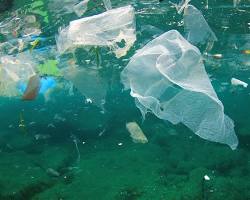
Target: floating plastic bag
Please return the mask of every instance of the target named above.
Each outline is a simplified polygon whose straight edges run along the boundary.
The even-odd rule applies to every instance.
[[[209,26],[206,21],[201,12],[193,6],[191,5],[187,5],[184,10],[184,28],[186,35],[186,39],[191,43],[195,45],[200,44],[212,43],[210,44],[213,45],[214,41],[217,41],[217,38],[214,33]]]
[[[59,53],[63,53],[67,50],[71,50],[77,47],[82,46],[106,46],[111,48],[114,52],[118,58],[124,56],[134,43],[136,39],[135,28],[135,20],[134,7],[130,6],[109,10],[101,14],[89,17],[84,18],[70,22],[70,25],[64,29],[60,30],[57,39],[57,45]],[[119,47],[119,43],[124,43],[123,46]]]
[[[149,43],[136,53],[123,71],[121,75],[122,82],[126,89],[131,89],[131,94],[136,100],[136,105],[141,111],[144,116],[148,110],[155,114],[158,118],[170,121],[172,124],[182,123],[192,130],[197,135],[207,140],[227,144],[233,149],[237,148],[238,141],[234,131],[234,126],[233,122],[228,116],[224,115],[224,108],[221,102],[218,98],[210,82],[202,62],[202,58],[200,52],[196,47],[192,45],[181,36],[179,32],[172,30],[163,34]]]

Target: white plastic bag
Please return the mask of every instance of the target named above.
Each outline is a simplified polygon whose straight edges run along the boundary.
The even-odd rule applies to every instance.
[[[238,144],[237,136],[235,135],[233,122],[228,116],[224,115],[224,108],[221,102],[218,98],[211,84],[203,64],[200,52],[196,47],[192,45],[181,36],[179,32],[172,30],[163,34],[150,42],[136,53],[122,72],[121,79],[126,89],[131,89],[131,94],[136,100],[136,105],[141,111],[144,116],[148,110],[155,114],[158,118],[169,121],[174,124],[182,123],[192,130],[197,135],[207,140],[227,144],[234,150]]]

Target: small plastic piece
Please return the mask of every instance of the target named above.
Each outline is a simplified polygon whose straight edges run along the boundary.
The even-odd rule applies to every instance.
[[[148,141],[148,140],[143,132],[139,126],[136,122],[128,122],[130,123],[126,123],[126,127],[128,131],[130,134],[130,136],[133,140],[133,142],[138,143],[147,143]]]
[[[231,84],[235,86],[243,86],[245,88],[249,87],[248,86],[248,84],[238,79],[234,78],[231,79]]]
[[[62,76],[61,72],[60,71],[57,66],[58,65],[58,61],[56,60],[47,60],[44,64],[40,64],[38,67],[38,70],[41,75],[57,76]]]

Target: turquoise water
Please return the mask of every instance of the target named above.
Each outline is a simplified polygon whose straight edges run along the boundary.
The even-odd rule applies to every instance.
[[[70,83],[62,77],[54,76],[57,86],[51,90],[46,99],[44,94],[40,94],[34,101],[22,101],[20,96],[16,97],[0,97],[0,200],[82,200],[189,200],[245,200],[250,199],[250,105],[250,96],[249,87],[233,87],[230,82],[232,76],[249,84],[250,72],[250,55],[245,51],[250,50],[250,5],[248,0],[241,1],[236,9],[231,0],[209,1],[207,10],[205,1],[191,1],[199,9],[218,38],[209,54],[223,54],[223,59],[217,59],[211,56],[205,57],[205,67],[214,88],[225,109],[225,113],[233,119],[235,124],[235,131],[239,140],[239,147],[234,151],[225,145],[207,141],[197,136],[182,124],[175,125],[159,119],[149,112],[144,120],[128,91],[124,91],[120,79],[120,74],[136,51],[154,38],[171,29],[176,29],[183,33],[182,15],[177,14],[175,8],[166,0],[161,2],[155,1],[127,1],[113,0],[111,5],[115,8],[131,4],[136,8],[136,18],[137,40],[126,56],[118,59],[105,48],[99,48],[100,63],[102,75],[108,83],[104,104],[100,108],[94,104],[88,104],[79,89],[74,87],[70,93]],[[57,5],[57,10],[52,10],[50,4],[53,0],[40,1],[16,0],[10,10],[1,13],[1,21],[11,19],[15,13],[21,18],[31,14],[37,16],[37,22],[32,26],[40,27],[41,31],[39,44],[31,50],[32,46],[27,42],[28,46],[22,51],[32,54],[34,59],[40,61],[40,58],[33,55],[42,55],[43,59],[59,60],[58,68],[63,68],[69,64],[63,61],[72,59],[72,55],[66,55],[59,57],[51,49],[56,44],[55,37],[59,27],[66,26],[73,20],[78,19],[75,14],[64,11],[56,15],[61,5]],[[126,128],[126,122],[136,121],[148,139],[146,144],[134,143]],[[79,66],[84,66],[87,59],[94,65],[98,63],[95,53],[87,53],[80,48],[76,50],[74,59]],[[89,1],[89,9],[83,16],[91,16],[105,11],[100,1]],[[10,35],[2,37],[1,42],[10,41],[14,38],[13,27],[10,27]],[[2,49],[0,57],[6,55]],[[206,174],[211,180],[204,180]],[[199,48],[204,52],[204,46]]]

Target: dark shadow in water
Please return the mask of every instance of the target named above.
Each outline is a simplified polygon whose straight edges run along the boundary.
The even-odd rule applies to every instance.
[[[27,186],[22,189],[16,193],[12,195],[8,195],[4,196],[0,195],[0,199],[3,200],[31,200],[34,196],[47,190],[52,187],[56,184],[56,181],[54,180],[50,180],[48,181],[44,181],[35,183]]]

